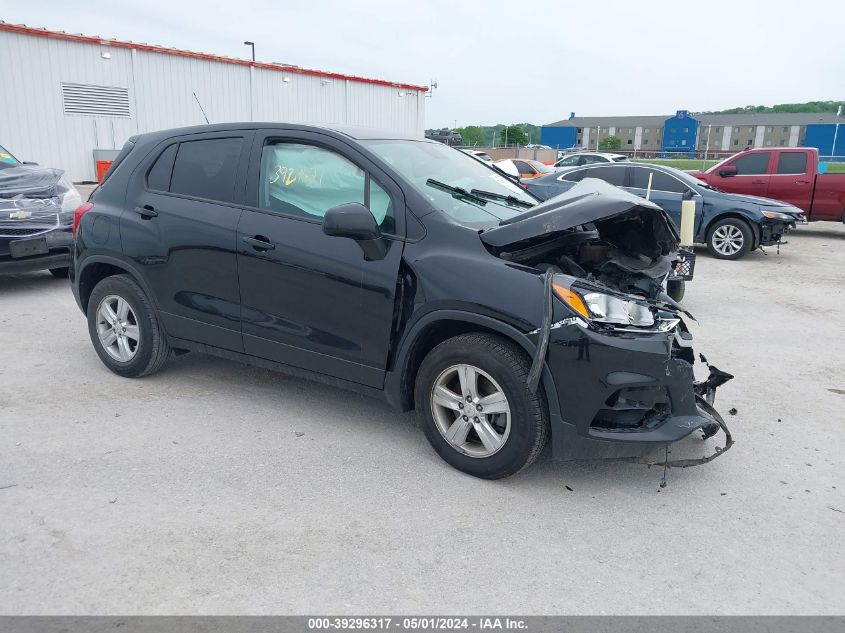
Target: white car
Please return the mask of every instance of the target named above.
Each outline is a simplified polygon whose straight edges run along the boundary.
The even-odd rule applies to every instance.
[[[555,163],[554,168],[565,168],[585,165],[589,164],[607,162],[617,162],[629,160],[627,156],[619,154],[596,152],[578,152],[565,155]]]
[[[485,152],[477,150],[461,149],[461,151],[485,163],[491,164],[495,161]]]

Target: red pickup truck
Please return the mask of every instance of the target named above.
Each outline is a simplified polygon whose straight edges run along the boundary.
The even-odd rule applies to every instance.
[[[845,221],[845,174],[818,174],[819,159],[817,148],[762,148],[743,151],[710,168],[706,172],[692,171],[691,175],[722,191],[764,197],[782,201],[803,209],[809,221]]]

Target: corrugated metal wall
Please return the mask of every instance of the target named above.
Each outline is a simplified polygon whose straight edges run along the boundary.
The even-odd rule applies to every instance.
[[[74,181],[95,180],[93,149],[119,149],[129,136],[147,131],[205,123],[193,94],[197,95],[211,123],[249,120],[331,123],[373,127],[421,137],[424,129],[424,96],[420,93],[394,87],[343,79],[284,72],[166,54],[34,36],[0,30],[0,143],[21,159],[64,169]],[[61,82],[123,88],[129,91],[130,117],[114,117],[64,114]]]

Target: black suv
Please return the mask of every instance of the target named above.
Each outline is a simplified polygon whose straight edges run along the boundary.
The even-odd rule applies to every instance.
[[[677,247],[677,233],[661,208],[599,181],[588,181],[543,204],[494,169],[442,143],[357,130],[337,130],[295,125],[253,123],[203,126],[141,135],[129,140],[103,183],[76,212],[72,287],[98,354],[109,370],[135,378],[159,370],[172,352],[203,352],[311,378],[383,398],[401,410],[419,410],[431,445],[452,466],[479,477],[500,478],[517,472],[537,458],[550,436],[557,457],[626,457],[634,459],[700,429],[706,438],[725,426],[711,405],[715,388],[729,376],[712,368],[707,381],[695,382],[691,341],[679,307],[663,291]]]

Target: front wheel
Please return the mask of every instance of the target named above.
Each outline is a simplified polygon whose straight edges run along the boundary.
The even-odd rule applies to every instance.
[[[160,327],[152,304],[140,286],[129,275],[115,275],[101,280],[94,288],[88,302],[87,311],[89,334],[96,351],[101,360],[112,372],[125,377],[140,377],[158,371],[170,355],[171,350]]]
[[[530,363],[523,350],[508,340],[487,334],[475,333],[457,336],[438,345],[423,360],[418,373],[415,388],[415,403],[429,441],[438,454],[448,463],[457,469],[480,478],[497,479],[512,475],[534,462],[547,442],[549,431],[545,400],[541,389],[532,394],[526,384]]]
[[[709,250],[715,257],[720,259],[735,260],[741,258],[750,250],[752,243],[752,234],[750,226],[744,221],[737,218],[727,218],[717,221],[709,230],[707,236],[707,245]]]

